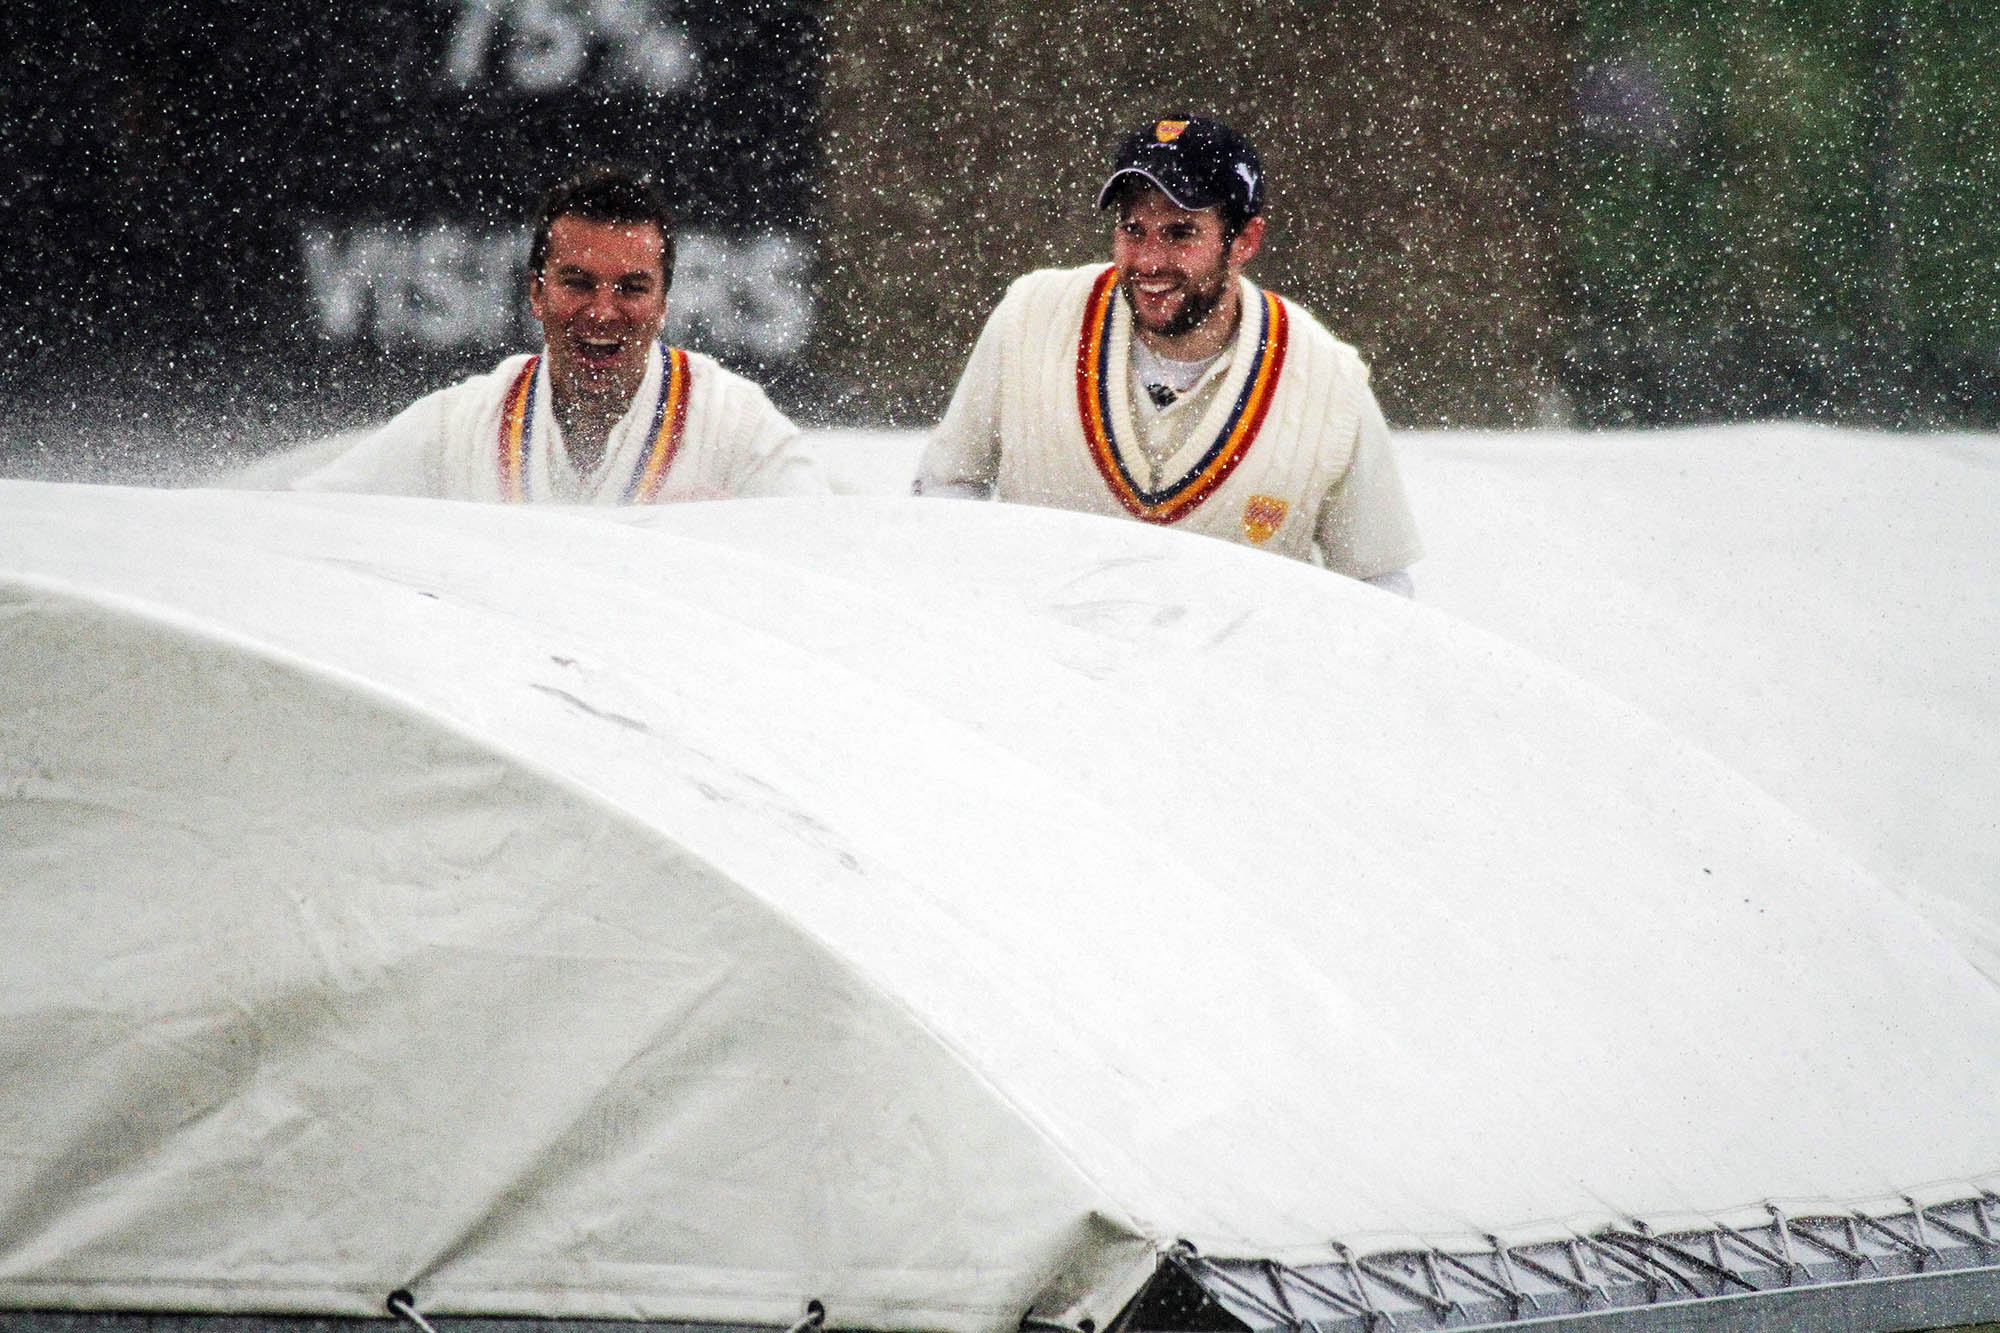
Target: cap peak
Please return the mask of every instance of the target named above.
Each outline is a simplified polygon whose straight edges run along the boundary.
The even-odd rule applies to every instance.
[[[1113,158],[1112,169],[1098,195],[1098,207],[1109,206],[1117,183],[1126,175],[1137,175],[1156,187],[1178,206],[1192,210],[1218,207],[1237,223],[1262,213],[1264,205],[1263,171],[1257,155],[1245,137],[1225,124],[1201,117],[1152,120],[1125,136]]]

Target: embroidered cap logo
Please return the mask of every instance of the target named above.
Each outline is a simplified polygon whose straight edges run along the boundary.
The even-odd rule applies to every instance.
[[[1186,121],[1164,120],[1157,123],[1155,129],[1156,141],[1164,143],[1171,142],[1178,138],[1190,123]]]

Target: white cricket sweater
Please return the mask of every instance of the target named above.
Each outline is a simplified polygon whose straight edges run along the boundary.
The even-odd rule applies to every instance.
[[[665,451],[656,428],[671,364],[657,346],[652,349],[645,377],[626,412],[611,430],[598,466],[583,475],[570,463],[551,404],[546,360],[535,371],[517,485],[510,486],[504,459],[503,421],[529,355],[511,356],[495,369],[426,396],[343,454],[293,484],[295,489],[391,494],[488,501],[508,500],[624,504]],[[772,405],[760,387],[700,353],[688,352],[685,413],[681,430],[650,497],[659,502],[720,497],[825,494],[828,483],[796,426]]]
[[[920,471],[920,489],[942,491],[987,486],[998,499],[1141,519],[1259,547],[1364,579],[1405,568],[1422,555],[1385,426],[1358,353],[1326,331],[1308,311],[1243,281],[1243,317],[1234,343],[1189,394],[1191,411],[1177,404],[1148,423],[1160,465],[1141,447],[1128,370],[1133,337],[1131,312],[1115,287],[1114,271],[1102,264],[1031,273],[1015,281],[987,322],[942,422],[931,436]],[[1177,448],[1161,450],[1158,436],[1169,429],[1185,432]]]

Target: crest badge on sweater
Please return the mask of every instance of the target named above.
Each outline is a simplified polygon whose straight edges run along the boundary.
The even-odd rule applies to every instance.
[[[1252,544],[1261,544],[1273,536],[1282,524],[1288,511],[1288,502],[1279,498],[1255,493],[1246,503],[1242,517],[1242,524],[1246,536]]]

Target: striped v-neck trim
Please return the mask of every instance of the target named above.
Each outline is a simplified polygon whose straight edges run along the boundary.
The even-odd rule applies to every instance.
[[[679,450],[685,429],[690,373],[688,357],[682,349],[665,348],[664,383],[655,411],[651,432],[651,444],[633,473],[624,494],[624,503],[649,503],[655,500],[667,471]]]
[[[681,444],[685,431],[692,370],[687,353],[680,348],[662,348],[664,361],[660,390],[651,421],[648,447],[635,458],[620,497],[625,504],[654,502]],[[497,463],[500,498],[508,503],[552,498],[533,494],[534,422],[541,356],[528,359],[504,398],[499,426]]]
[[[1097,278],[1086,302],[1076,361],[1078,407],[1086,443],[1099,474],[1125,511],[1145,521],[1169,525],[1192,512],[1225,481],[1248,452],[1262,426],[1283,367],[1288,341],[1288,318],[1282,302],[1271,293],[1257,290],[1258,337],[1242,387],[1211,444],[1186,472],[1159,489],[1141,487],[1128,468],[1113,425],[1111,348],[1118,280],[1116,267],[1109,267]]]

